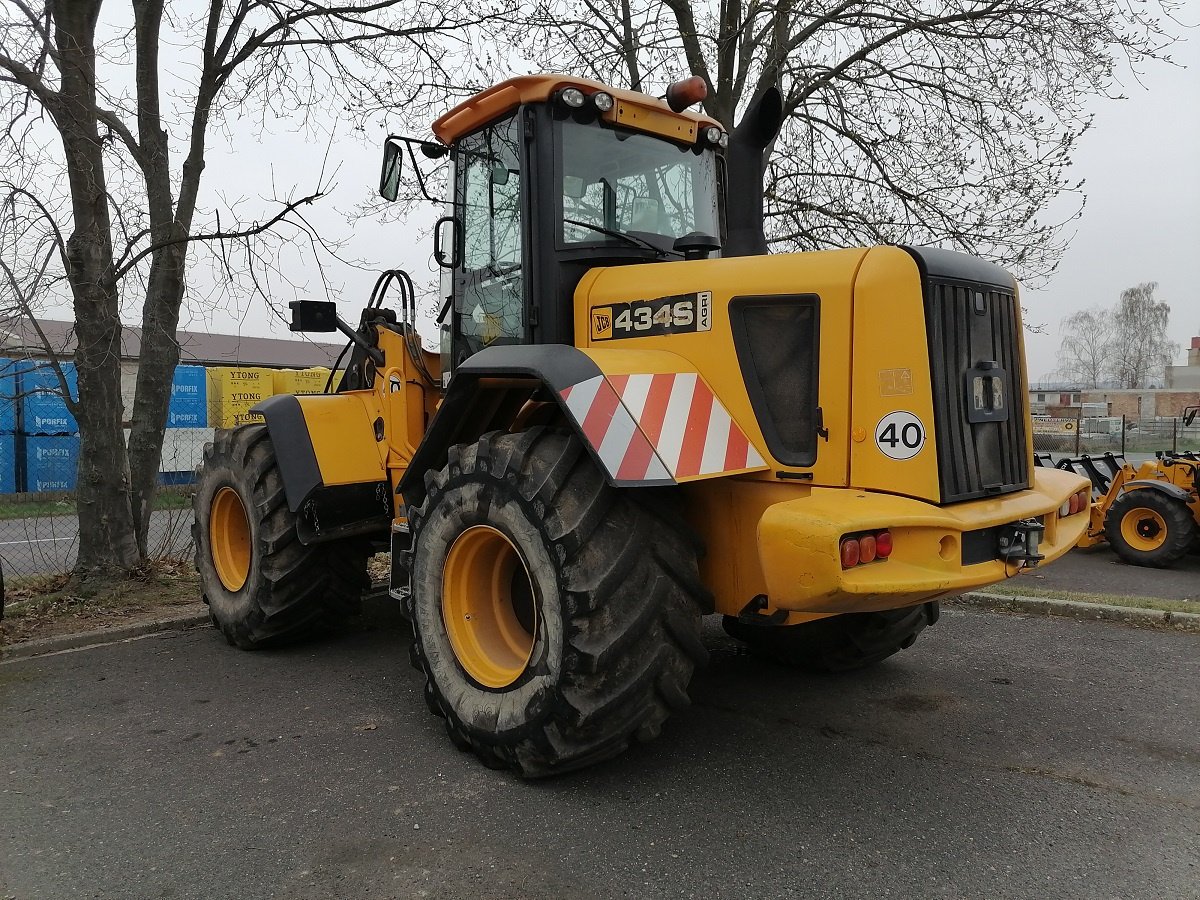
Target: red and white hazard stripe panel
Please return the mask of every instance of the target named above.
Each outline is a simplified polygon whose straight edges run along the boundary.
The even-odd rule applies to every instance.
[[[617,481],[663,482],[764,468],[767,464],[701,377],[694,373],[596,376],[565,389],[559,394],[612,477]]]

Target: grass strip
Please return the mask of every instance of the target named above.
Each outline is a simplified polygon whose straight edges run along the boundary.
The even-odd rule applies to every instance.
[[[42,518],[56,516],[76,516],[76,503],[73,496],[68,495],[63,497],[11,502],[0,501],[0,520],[8,520],[30,518]],[[154,507],[156,511],[185,509],[191,507],[191,494],[177,489],[161,489],[156,493]]]

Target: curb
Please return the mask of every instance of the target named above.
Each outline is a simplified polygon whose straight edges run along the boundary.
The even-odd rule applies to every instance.
[[[1059,599],[1004,595],[982,592],[970,592],[953,599],[952,604],[994,611],[1018,613],[1030,615],[1066,617],[1082,620],[1115,622],[1132,626],[1164,628],[1200,634],[1200,613],[1177,612],[1099,604]]]
[[[189,612],[126,625],[37,639],[0,648],[0,662],[4,662],[67,650],[111,643],[161,632],[179,630],[210,624],[209,615],[206,608],[203,612]]]

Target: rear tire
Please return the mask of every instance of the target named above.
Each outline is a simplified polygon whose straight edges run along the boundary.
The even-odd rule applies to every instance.
[[[1196,541],[1197,527],[1188,504],[1153,489],[1137,489],[1126,492],[1113,503],[1106,515],[1104,529],[1106,538],[1118,556],[1127,563],[1145,567],[1163,568],[1169,566],[1186,554]]]
[[[273,445],[265,425],[246,425],[233,430],[218,430],[214,443],[206,446],[193,503],[195,517],[192,532],[203,599],[209,606],[211,620],[231,644],[247,650],[276,646],[321,632],[360,610],[362,593],[369,583],[366,566],[369,547],[364,541],[346,540],[307,546],[299,542],[295,516],[288,508]]]
[[[687,687],[695,667],[708,658],[699,636],[701,612],[710,600],[698,577],[698,546],[687,537],[669,491],[613,489],[575,437],[538,427],[517,434],[491,433],[474,443],[449,448],[447,466],[426,476],[427,498],[409,515],[413,535],[412,590],[408,602],[414,633],[411,661],[426,677],[425,699],[431,711],[444,718],[451,741],[492,767],[510,768],[527,777],[541,777],[580,768],[622,753],[630,744],[655,738],[671,711],[688,705]]]
[[[729,635],[747,644],[752,651],[792,666],[815,672],[835,673],[864,668],[875,664],[912,645],[921,631],[939,619],[940,605],[934,601],[913,607],[877,612],[843,614],[789,626],[747,623],[731,616],[724,616],[723,627]]]

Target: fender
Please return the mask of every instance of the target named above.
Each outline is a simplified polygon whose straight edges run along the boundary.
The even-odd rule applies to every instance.
[[[310,544],[356,535],[386,533],[390,525],[394,506],[385,466],[386,456],[381,411],[370,407],[378,403],[370,392],[355,392],[329,395],[279,395],[264,400],[251,410],[263,415],[273,443],[289,509],[298,516],[297,529],[302,543]]]
[[[485,349],[466,360],[457,370],[444,399],[399,486],[407,504],[421,503],[424,497],[424,473],[444,466],[450,446],[475,439],[491,430],[508,429],[528,400],[553,400],[611,484],[620,487],[660,486],[766,469],[766,461],[689,361],[669,351],[591,350],[585,352],[568,345],[506,345]]]
[[[1124,491],[1139,490],[1154,490],[1188,504],[1192,498],[1191,492],[1172,484],[1151,480],[1143,479],[1129,481],[1124,486]]]

